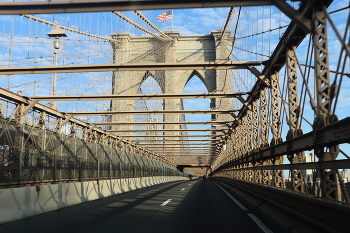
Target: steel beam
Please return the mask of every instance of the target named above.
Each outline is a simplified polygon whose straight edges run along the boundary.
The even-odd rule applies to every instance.
[[[329,68],[330,64],[329,56],[328,43],[329,38],[328,36],[327,19],[325,13],[322,11],[316,11],[314,19],[315,31],[313,36],[314,46],[315,77],[316,109],[316,114],[313,125],[314,130],[330,124],[334,124],[338,117],[332,114],[332,100],[334,96],[332,89],[336,89],[338,88],[335,84],[331,84],[331,80]],[[319,170],[321,183],[321,196],[333,200],[339,200],[341,196],[339,191],[339,187],[344,188],[339,185],[339,173],[337,169],[328,170],[323,168]],[[332,161],[336,159],[339,153],[339,145],[335,144],[325,147],[315,143],[314,151],[320,161]],[[319,142],[321,139],[320,135],[315,135],[315,142]]]
[[[106,132],[110,132],[114,133],[125,132],[209,132],[222,131],[224,130],[208,129],[152,129],[145,130],[139,129],[135,129],[133,130],[111,130]],[[161,136],[159,135],[154,135],[157,136]],[[181,137],[180,135],[177,137]]]
[[[349,117],[342,120],[338,121],[319,129],[316,129],[312,132],[305,134],[270,147],[250,154],[246,154],[239,158],[235,159],[228,164],[224,165],[223,167],[227,165],[231,167],[252,162],[258,160],[264,161],[272,158],[278,156],[286,155],[296,153],[313,149],[316,135],[319,139],[317,143],[320,147],[324,147],[337,144],[348,143],[350,140],[350,117]]]
[[[31,101],[29,105],[23,110],[22,114],[24,115],[28,113],[38,102],[38,100],[34,100],[32,101]]]
[[[161,150],[172,148],[182,149],[183,150],[188,149],[192,150],[193,149],[204,149],[213,148],[216,146],[208,146],[204,147],[202,146],[194,147],[196,146],[188,147],[171,147],[165,146],[167,147],[146,147],[149,149],[153,149],[151,150],[158,149],[163,149]]]
[[[285,64],[286,59],[285,54],[287,49],[293,46],[299,47],[298,46],[304,39],[307,34],[305,31],[300,28],[296,22],[292,21],[280,39],[279,42],[267,63],[265,63],[265,67],[261,74],[267,76],[272,73],[279,72]],[[323,5],[327,8],[333,0],[311,0],[309,1],[302,1],[299,9],[298,10],[304,17],[311,18],[314,10],[317,7]]]
[[[197,152],[193,153],[189,152],[182,152],[184,153],[179,152],[175,154],[174,154],[170,152],[157,152],[159,151],[155,152],[156,153],[161,154],[166,157],[170,157],[170,159],[172,155],[180,155],[182,154],[184,158],[186,158],[188,154],[189,155],[195,156],[196,154],[197,158],[199,156],[206,156],[210,157],[210,153],[209,155],[208,152]]]
[[[312,162],[304,163],[288,164],[272,165],[260,166],[243,168],[233,169],[229,169],[225,171],[229,171],[248,170],[262,170],[260,169],[267,170],[273,170],[275,169],[284,170],[299,169],[297,170],[320,169],[348,169],[350,166],[350,160],[346,159],[342,159],[344,160],[326,161]]]
[[[305,18],[303,14],[296,10],[291,6],[284,0],[275,0],[273,1],[278,8],[295,23],[307,33],[310,33],[312,30],[311,22],[309,19]]]
[[[183,146],[188,146],[198,145],[200,146],[207,145],[209,146],[214,145],[216,144],[207,143],[209,144],[204,143],[194,144],[196,143],[185,144],[181,144],[171,143],[163,144],[157,143],[159,144],[155,143],[146,143],[144,144],[140,143],[135,144],[143,147],[152,146],[158,145],[161,146],[167,146],[171,145],[174,146],[172,145]]]
[[[264,62],[256,61],[244,61],[240,62],[234,61],[220,61],[218,62],[203,62],[181,63],[125,63],[107,64],[85,65],[74,65],[58,66],[16,67],[0,68],[0,75],[30,74],[60,73],[100,72],[113,71],[139,71],[162,70],[216,70],[239,69],[247,69],[248,66],[259,66]]]
[[[278,144],[282,142],[281,135],[281,112],[280,105],[281,107],[280,101],[281,101],[279,80],[280,80],[278,71],[270,76],[271,86],[271,101],[270,105],[271,111],[271,115],[272,119],[271,120],[272,124],[271,129],[273,136],[271,144],[272,146]],[[285,188],[285,182],[283,172],[280,170],[273,170],[273,186],[281,188]],[[275,165],[277,165],[282,164],[284,160],[284,156],[277,156],[272,158],[271,162]]]
[[[124,0],[106,0],[100,1],[79,0],[75,1],[36,1],[28,2],[30,1],[14,2],[1,2],[0,14],[6,15],[19,14],[37,14],[68,13],[91,12],[103,12],[120,11],[143,10],[168,9],[197,8],[229,7],[248,6],[259,6],[272,5],[275,3],[271,0],[257,0],[253,1],[249,0],[245,1],[237,0],[218,0],[214,1],[210,0],[189,0],[165,1],[143,0],[136,1]]]
[[[232,123],[229,121],[217,122],[213,121],[210,121],[206,122],[107,122],[93,123],[94,125],[99,126],[104,126],[123,125],[222,125]]]
[[[295,48],[289,48],[286,53],[286,60],[288,79],[288,87],[289,113],[288,124],[290,129],[287,134],[287,140],[303,134],[300,128],[299,119],[300,110],[298,92],[297,63]],[[295,168],[291,168],[290,172],[291,176],[291,190],[294,191],[305,192],[306,188],[305,180],[303,171]],[[305,156],[305,152],[299,152],[299,153],[287,155],[291,164],[295,164],[304,162]]]
[[[176,153],[194,153],[192,152],[208,153],[212,152],[212,150],[207,148],[191,149],[181,150],[177,150],[173,148],[171,148],[167,150],[162,150],[152,149],[152,148],[147,150],[157,153],[167,152]]]
[[[129,136],[131,135],[127,135],[125,136],[121,136],[124,138],[145,138],[149,137],[154,138],[180,138],[197,137],[206,137],[210,138],[224,136],[222,135],[135,135]]]
[[[172,150],[168,151],[157,151],[159,150],[152,151],[151,149],[148,151],[154,152],[152,153],[160,154],[164,153],[176,155],[183,154],[185,156],[189,155],[187,154],[193,154],[191,155],[197,154],[211,156],[213,154],[212,151],[208,150],[209,151],[170,151]]]
[[[168,139],[160,140],[150,139],[148,140],[133,140],[133,142],[172,142],[170,141],[179,142],[193,142],[197,141],[202,142],[214,141],[218,141],[220,139],[205,139],[201,140],[191,139],[182,140],[174,139]]]
[[[182,157],[182,159],[185,159],[191,157],[198,158],[198,156],[203,157],[207,157],[207,159],[210,159],[211,155],[207,154],[200,153],[198,154],[172,154],[164,153],[162,154],[165,158],[166,157],[171,160],[173,158],[177,156]],[[179,160],[181,160],[180,158]]]
[[[144,111],[107,111],[87,112],[66,112],[66,114],[68,114],[78,116],[83,116],[102,115],[139,115],[160,114],[230,114],[230,113],[238,111],[239,110],[146,110]]]
[[[34,102],[28,102],[28,97],[24,96],[21,96],[17,94],[2,88],[0,88],[0,97],[1,97],[14,102],[23,104],[25,106],[29,106],[29,104]],[[46,106],[39,103],[36,103],[32,108],[41,112],[45,112],[45,113],[58,118],[65,118],[65,119],[69,116],[67,116],[61,112]],[[70,122],[75,123],[83,127],[88,127],[89,123],[73,118],[72,119],[71,117]],[[98,132],[102,133],[105,131],[100,129],[96,129]],[[110,135],[114,138],[116,136]]]
[[[202,156],[211,156],[211,153],[204,152],[202,153],[197,152],[195,153],[190,153],[192,152],[189,153],[185,152],[187,153],[182,153],[176,152],[174,153],[168,152],[164,153],[158,153],[166,156],[168,157],[175,156],[177,156],[175,155],[182,156],[184,158],[191,156],[197,156],[195,157]]]
[[[33,99],[41,101],[76,101],[97,100],[129,100],[152,99],[189,99],[196,98],[194,99],[203,98],[236,98],[249,93],[247,92],[234,92],[230,93],[218,92],[213,92],[211,93],[192,93],[170,94],[146,94],[124,95],[86,95],[64,96],[28,96],[27,98]]]
[[[171,149],[158,149],[160,150],[156,149],[150,149],[150,151],[163,152],[173,152],[171,153],[180,152],[187,152],[185,153],[189,152],[189,153],[198,151],[203,152],[201,151],[207,152],[211,152],[211,150],[209,149],[204,148],[194,149],[178,149],[180,150],[173,149],[169,148]]]
[[[269,133],[268,126],[269,125],[268,120],[268,103],[266,93],[266,87],[264,87],[260,90],[259,97],[260,101],[259,103],[260,115],[259,119],[260,123],[260,133],[259,131],[260,137],[260,145],[264,147],[266,147],[268,144]]]
[[[202,150],[212,150],[209,148],[213,148],[215,146],[204,146],[188,147],[173,147],[175,146],[170,147],[164,146],[166,147],[149,147],[147,148],[152,148],[152,150],[168,150],[170,148],[174,148],[176,149],[172,151],[180,150],[182,151],[185,150],[197,150],[195,149]]]

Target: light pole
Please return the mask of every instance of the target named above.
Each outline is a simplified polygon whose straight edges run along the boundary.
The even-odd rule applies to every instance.
[[[51,30],[47,35],[51,38],[51,42],[50,51],[52,51],[54,54],[54,65],[57,66],[57,62],[58,54],[62,51],[63,47],[63,37],[67,37],[67,36],[62,29],[59,28],[59,24],[56,24],[56,28]],[[53,96],[57,95],[56,94],[56,73],[54,73],[53,80]],[[51,108],[56,109],[57,109],[55,100],[54,102],[53,100],[51,103]],[[62,43],[62,47],[61,45]]]

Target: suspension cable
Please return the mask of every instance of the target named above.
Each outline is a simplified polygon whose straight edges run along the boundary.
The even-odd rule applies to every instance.
[[[131,20],[122,14],[117,11],[113,11],[113,13],[119,17],[132,25],[140,30],[145,32],[161,40],[165,40],[167,41],[170,39],[166,38],[165,38],[161,36],[157,35],[154,33],[148,30]]]
[[[134,12],[143,20],[151,27],[159,33],[164,37],[168,39],[169,40],[173,40],[172,38],[167,35],[159,29],[153,24],[139,11],[135,10]]]
[[[114,42],[120,42],[120,41],[110,38],[98,36],[96,35],[84,32],[78,30],[63,26],[57,23],[55,23],[42,19],[39,18],[32,15],[23,14],[20,16],[26,17],[26,18],[34,20],[45,24],[53,26],[57,26],[65,30],[73,32],[87,36],[92,37],[99,39],[101,39]]]

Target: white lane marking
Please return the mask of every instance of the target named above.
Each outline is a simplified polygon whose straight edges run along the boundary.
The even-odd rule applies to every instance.
[[[189,185],[191,185],[190,183]]]
[[[236,199],[230,194],[225,190],[218,184],[215,182],[214,182],[222,191],[226,193],[226,195],[230,197],[239,207],[241,207],[242,210],[248,210],[247,208]]]
[[[183,191],[186,189],[184,188],[182,189],[180,190]]]
[[[164,206],[168,204],[172,199],[168,199],[168,200],[161,204],[160,206]]]
[[[254,222],[262,229],[263,232],[264,230],[264,233],[273,233],[266,225],[257,218],[254,214],[250,213],[248,213],[249,217],[251,217]]]

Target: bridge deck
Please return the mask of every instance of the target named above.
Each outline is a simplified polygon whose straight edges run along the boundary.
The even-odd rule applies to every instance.
[[[86,232],[149,232],[153,233],[192,232],[263,232],[260,228],[251,218],[252,210],[244,210],[233,201],[211,180],[201,180],[197,181],[182,181],[159,185],[113,196],[109,198],[96,201],[36,217],[0,227],[0,231],[9,233],[16,232],[25,232],[29,233],[36,232],[48,232],[52,233],[59,232]],[[165,204],[170,198],[171,201]]]

